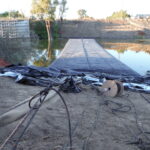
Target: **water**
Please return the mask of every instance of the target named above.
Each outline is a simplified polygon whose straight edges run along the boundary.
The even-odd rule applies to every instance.
[[[48,41],[46,40],[39,40],[21,39],[14,39],[8,40],[0,39],[0,63],[1,61],[1,60],[11,64],[17,64],[28,65],[45,66],[49,66],[58,56],[66,43],[67,40],[56,40],[50,45],[48,45]]]
[[[49,66],[59,55],[61,51],[65,45],[67,41],[68,40],[61,39],[63,40],[55,40],[49,47],[47,40],[39,40],[33,41],[29,39],[6,40],[2,39],[0,39],[0,66],[2,61],[9,62],[7,63],[14,64],[32,65],[41,66]],[[134,70],[142,75],[144,75],[148,69],[149,71],[150,69],[150,40],[146,39],[144,40],[135,40],[131,41],[119,40],[112,41],[102,40],[97,40],[105,49],[115,57],[127,65]]]
[[[150,70],[150,40],[148,39],[144,39],[146,40],[137,40],[127,41],[123,40],[111,41],[104,41],[104,40],[99,42],[109,53],[131,68],[137,72],[142,75],[145,75],[148,70]]]

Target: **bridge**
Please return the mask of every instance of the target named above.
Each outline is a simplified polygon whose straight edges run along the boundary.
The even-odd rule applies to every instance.
[[[111,74],[118,75],[135,76],[139,76],[139,74],[131,69],[131,68],[127,66],[115,58],[111,55],[105,50],[93,39],[70,39],[67,43],[62,52],[60,55],[60,57],[54,61],[50,66],[59,69],[69,69],[77,71],[92,72],[110,73]]]

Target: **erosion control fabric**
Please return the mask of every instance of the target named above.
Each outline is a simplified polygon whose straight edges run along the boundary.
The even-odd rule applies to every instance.
[[[108,74],[100,72],[93,71],[93,72],[86,70],[88,71],[81,71],[65,69],[61,70],[56,68],[48,67],[25,66],[20,65],[10,65],[4,68],[0,68],[0,76],[3,76],[10,77],[14,78],[17,83],[39,86],[47,87],[49,85],[55,86],[56,85],[61,85],[64,89],[69,82],[70,84],[70,88],[71,88],[76,92],[81,92],[79,91],[81,90],[74,86],[75,82],[79,82],[79,81],[85,84],[89,84],[100,85],[106,80],[118,80],[122,82],[123,82],[124,87],[135,91],[138,91],[150,93],[150,76],[126,76],[122,74],[123,75]],[[64,84],[65,82],[65,86],[62,86]]]

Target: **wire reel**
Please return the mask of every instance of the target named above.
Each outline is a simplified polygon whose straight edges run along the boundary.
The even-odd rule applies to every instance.
[[[122,96],[124,91],[124,88],[123,83],[117,80],[115,80],[116,83],[118,88],[118,92],[117,96]]]
[[[123,85],[120,81],[114,80],[106,80],[108,81],[104,82],[100,89],[100,90],[103,94],[104,95],[110,97],[114,97],[121,96],[123,93],[124,89]]]

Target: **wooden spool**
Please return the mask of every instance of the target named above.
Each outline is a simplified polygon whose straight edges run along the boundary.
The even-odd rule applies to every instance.
[[[121,82],[116,80],[108,80],[105,82],[104,83],[101,88],[102,92],[103,90],[103,95],[110,97],[122,96],[121,95],[123,94],[124,88]]]

